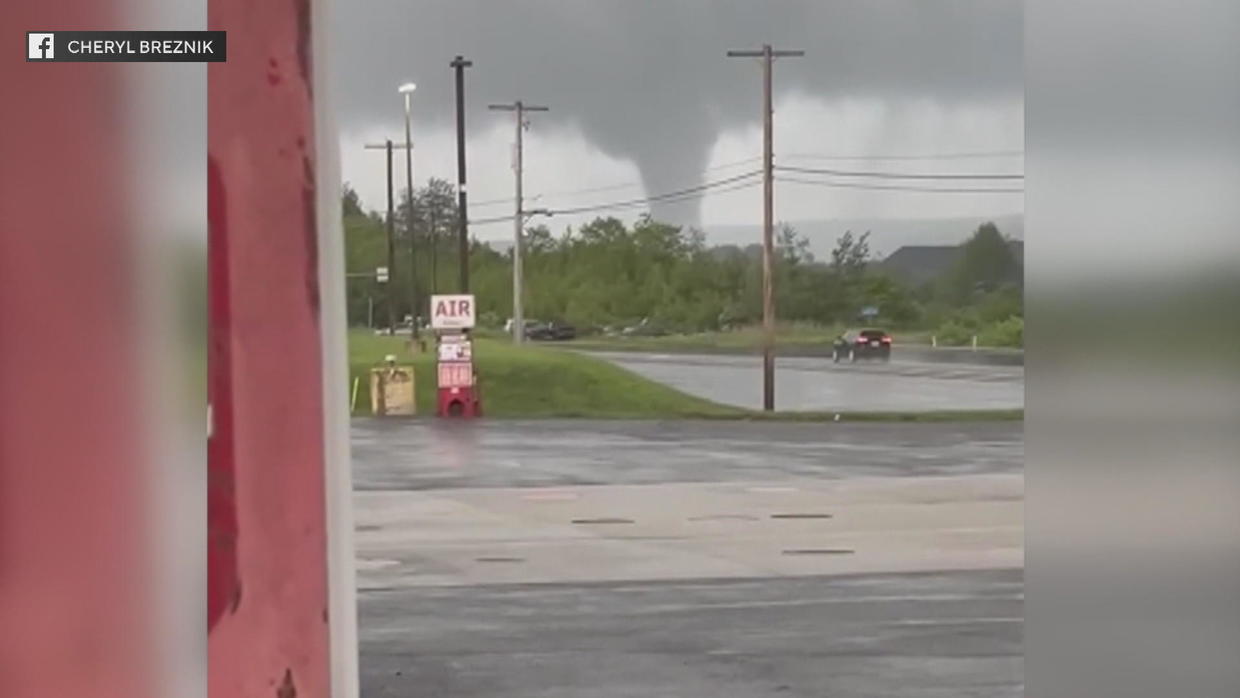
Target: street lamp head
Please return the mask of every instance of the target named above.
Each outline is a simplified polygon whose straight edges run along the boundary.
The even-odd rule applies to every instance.
[[[398,92],[405,94],[411,93],[416,90],[416,86],[413,82],[409,82],[403,84],[398,87]]]

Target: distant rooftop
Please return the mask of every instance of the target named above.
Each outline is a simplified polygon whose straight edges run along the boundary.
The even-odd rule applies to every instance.
[[[929,245],[925,246],[912,245],[901,247],[879,263],[879,267],[911,285],[919,285],[935,280],[950,270],[960,257],[963,249],[963,245]],[[1009,240],[1009,246],[1017,262],[1023,264],[1023,240]]]

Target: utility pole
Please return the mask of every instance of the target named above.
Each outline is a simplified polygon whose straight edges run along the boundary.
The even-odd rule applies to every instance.
[[[386,154],[387,206],[386,234],[387,238],[387,259],[389,278],[387,291],[384,296],[388,306],[389,324],[389,330],[394,336],[396,326],[394,281],[395,269],[394,214],[393,171],[393,148],[404,147],[394,145],[390,138],[382,144],[365,144],[363,149],[372,150],[384,150]]]
[[[389,333],[395,337],[396,323],[394,283],[395,263],[394,224],[393,169],[393,151],[392,142],[389,138],[386,142],[387,213],[386,233],[387,237],[388,285],[385,296],[388,307],[388,319]]]
[[[523,249],[523,229],[525,218],[522,196],[523,152],[523,131],[527,126],[524,117],[525,112],[549,112],[549,107],[528,105],[518,100],[510,104],[491,104],[488,109],[502,111],[513,111],[516,116],[516,135],[514,161],[515,181],[514,245],[513,252],[513,323],[512,327],[514,343],[521,344],[524,340],[522,247]]]
[[[458,54],[450,64],[455,73],[458,189],[458,225],[459,287],[460,293],[469,293],[469,254],[466,173],[464,97],[464,69],[473,63]]]
[[[773,50],[770,44],[764,44],[761,50],[728,50],[727,57],[760,57],[763,62],[763,121],[764,125],[763,164],[764,193],[762,266],[763,270],[763,406],[765,411],[773,411],[775,407],[775,388],[774,383],[775,361],[775,307],[773,277],[773,124],[772,89],[772,66],[775,57],[799,57],[805,55],[803,50]]]

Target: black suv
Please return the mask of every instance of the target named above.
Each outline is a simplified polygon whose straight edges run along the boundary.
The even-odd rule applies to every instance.
[[[885,362],[890,360],[892,343],[892,338],[886,331],[875,329],[865,329],[860,331],[850,330],[835,340],[832,350],[832,357],[834,362],[838,362],[846,358],[850,361],[856,361],[860,359],[879,359]]]
[[[535,322],[525,326],[525,334],[528,339],[538,341],[564,341],[576,339],[576,329],[570,325],[553,322],[544,324]]]

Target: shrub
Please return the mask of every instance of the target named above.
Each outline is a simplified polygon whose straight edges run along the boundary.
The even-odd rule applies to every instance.
[[[946,346],[963,346],[971,343],[974,332],[969,328],[960,323],[955,320],[951,320],[939,327],[934,333],[937,339],[938,344]]]
[[[989,325],[979,333],[979,344],[992,347],[1023,347],[1023,317],[1014,315],[1002,321]]]

